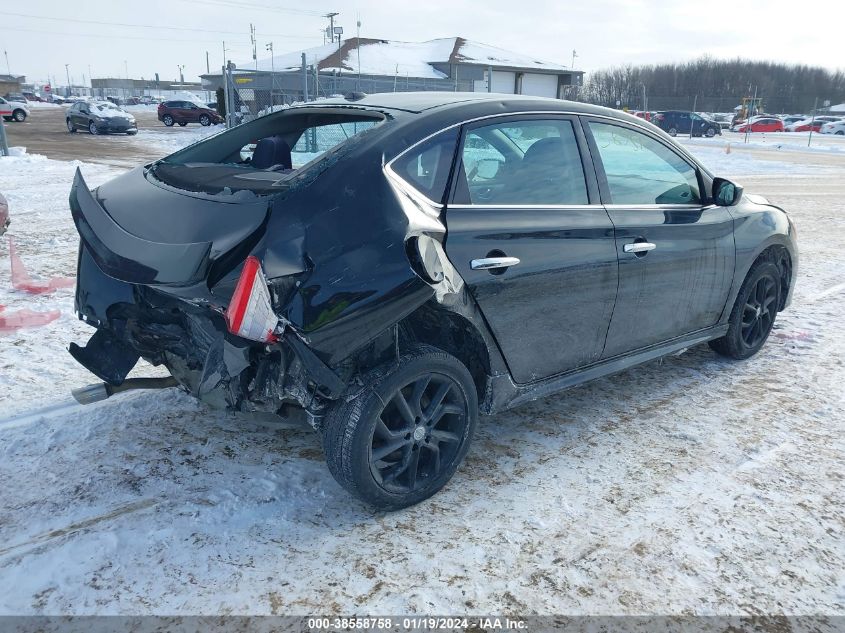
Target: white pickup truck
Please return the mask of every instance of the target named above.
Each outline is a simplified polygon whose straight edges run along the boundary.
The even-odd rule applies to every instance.
[[[0,98],[0,115],[7,121],[24,122],[29,115],[29,110],[25,104],[17,102],[10,102],[3,98]]]

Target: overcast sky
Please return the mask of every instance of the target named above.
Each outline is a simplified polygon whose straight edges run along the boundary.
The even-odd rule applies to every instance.
[[[272,41],[278,54],[322,44],[323,13],[338,11],[337,23],[345,28],[344,37],[355,36],[356,17],[360,15],[362,37],[417,41],[457,35],[569,66],[573,49],[577,51],[576,67],[588,71],[616,65],[690,60],[706,53],[718,58],[735,56],[824,66],[832,69],[845,66],[842,26],[845,22],[845,5],[831,2],[823,17],[802,18],[803,9],[795,1],[677,0],[368,0],[303,1],[273,0],[32,0],[0,3],[0,49],[7,51],[10,71],[41,83],[52,77],[57,85],[65,84],[65,63],[75,84],[84,77],[122,76],[152,78],[157,71],[163,80],[178,78],[178,65],[184,64],[185,80],[195,80],[205,71],[207,50],[212,71],[223,65],[223,40],[233,61],[251,60],[250,22],[256,26],[260,57],[266,56],[265,45]],[[6,59],[0,57],[0,72],[7,72]]]

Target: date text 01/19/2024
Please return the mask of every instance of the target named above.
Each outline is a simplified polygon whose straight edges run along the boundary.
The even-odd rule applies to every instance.
[[[307,623],[309,630],[410,630],[467,630],[468,628],[488,630],[525,630],[526,624],[523,620],[492,616],[479,618],[453,617],[412,616],[403,618],[381,617],[322,617],[308,618]]]

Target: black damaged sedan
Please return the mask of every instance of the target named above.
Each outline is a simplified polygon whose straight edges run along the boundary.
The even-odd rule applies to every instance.
[[[711,173],[662,131],[638,119],[613,110],[556,100],[484,94],[402,93],[353,97],[292,107],[223,132],[90,191],[78,173],[69,200],[80,240],[76,305],[79,317],[97,329],[84,348],[71,343],[70,353],[104,382],[75,392],[85,403],[129,389],[178,385],[211,406],[289,416],[304,412],[322,438],[329,470],[347,490],[378,508],[399,508],[425,500],[448,482],[467,453],[479,413],[493,413],[691,346],[706,343],[721,355],[744,360],[763,347],[778,313],[790,303],[797,263],[794,226],[784,211]],[[127,379],[139,357],[170,370],[168,379]]]

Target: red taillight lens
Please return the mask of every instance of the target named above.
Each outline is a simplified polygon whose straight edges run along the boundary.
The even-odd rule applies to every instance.
[[[278,340],[274,332],[279,320],[273,312],[268,287],[259,260],[253,256],[249,256],[245,263],[230,303],[224,314],[230,332],[235,335],[252,340],[269,343]]]

